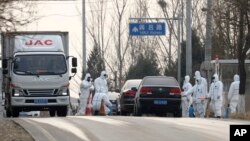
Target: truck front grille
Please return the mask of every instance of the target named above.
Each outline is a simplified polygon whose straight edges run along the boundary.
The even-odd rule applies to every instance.
[[[54,89],[27,89],[23,91],[26,93],[24,94],[32,96],[36,96],[43,95],[41,96],[50,95],[56,94],[54,93],[58,90]]]

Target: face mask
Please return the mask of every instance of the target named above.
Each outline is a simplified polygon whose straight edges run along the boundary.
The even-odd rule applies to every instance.
[[[88,76],[87,81],[90,82],[91,78],[89,77]]]

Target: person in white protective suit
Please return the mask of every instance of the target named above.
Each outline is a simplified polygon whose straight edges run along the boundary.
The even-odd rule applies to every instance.
[[[202,80],[201,79],[203,86],[204,84],[204,89],[206,97],[208,94],[208,84],[206,78],[202,77],[200,71],[195,71],[195,75],[194,78],[201,78]],[[206,111],[208,103],[208,101],[209,100],[205,99],[204,104],[204,110]],[[198,81],[194,82],[197,83],[197,82]]]
[[[80,102],[79,109],[77,113],[77,115],[85,115],[85,112],[87,104],[88,97],[91,96],[91,92],[94,90],[94,86],[92,84],[91,80],[91,76],[88,72],[85,76],[84,80],[81,82],[80,87]]]
[[[92,101],[92,109],[94,113],[94,115],[97,115],[99,112],[101,105],[102,99],[104,103],[104,108],[106,116],[107,115],[111,115],[112,113],[112,104],[109,99],[107,95],[108,94],[102,93],[95,93],[94,97]]]
[[[185,91],[186,92],[191,89],[192,89],[192,86],[190,82],[189,83],[190,79],[189,75],[186,75],[185,78],[182,89],[183,89],[183,99],[182,97],[183,101],[183,107],[184,113],[183,117],[189,117],[189,108],[192,103],[192,94],[185,95]]]
[[[206,90],[205,91],[207,96],[208,91],[207,88],[208,90],[208,86],[206,78],[202,77],[200,73],[200,71],[195,71],[195,75],[194,78],[201,78],[202,80],[203,85],[204,85]],[[197,84],[197,81],[196,82]]]
[[[193,89],[191,89],[186,92],[185,91],[185,95],[188,95],[193,93],[193,105],[195,117],[204,117],[205,115],[205,109],[204,107],[206,95],[206,89],[203,83],[202,82],[202,78],[200,77],[196,77],[196,84],[191,88]]]
[[[108,92],[108,88],[106,79],[107,77],[107,75],[105,71],[102,71],[100,77],[96,78],[94,82],[95,89],[95,93],[103,93],[107,94]]]
[[[234,82],[231,83],[228,94],[228,100],[230,104],[230,109],[231,113],[237,112],[236,111],[236,109],[238,105],[239,99],[239,90],[240,80],[239,75],[235,74],[237,75],[234,75]]]
[[[217,74],[214,74],[212,78],[212,81],[209,92],[208,97],[211,98],[211,104],[210,102],[213,111],[216,118],[220,118],[222,114],[222,108],[223,94],[222,96],[223,92],[223,84],[219,79]]]

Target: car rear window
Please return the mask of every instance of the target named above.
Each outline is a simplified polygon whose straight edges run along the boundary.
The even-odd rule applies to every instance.
[[[127,86],[126,84],[126,89],[132,89],[130,88],[134,87],[138,88],[139,84],[140,84],[141,80],[135,80],[137,81],[132,81],[128,82]]]
[[[158,86],[156,85],[165,86],[179,86],[178,82],[173,78],[169,77],[146,77],[148,78],[144,78],[143,85],[151,85]]]

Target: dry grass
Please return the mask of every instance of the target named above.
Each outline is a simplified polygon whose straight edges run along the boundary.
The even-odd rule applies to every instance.
[[[248,120],[250,120],[250,112],[246,113],[232,113],[230,116],[230,118],[235,119]]]
[[[20,126],[14,122],[10,119],[0,118],[0,141],[34,141],[34,139],[27,133],[25,129],[24,129]]]

